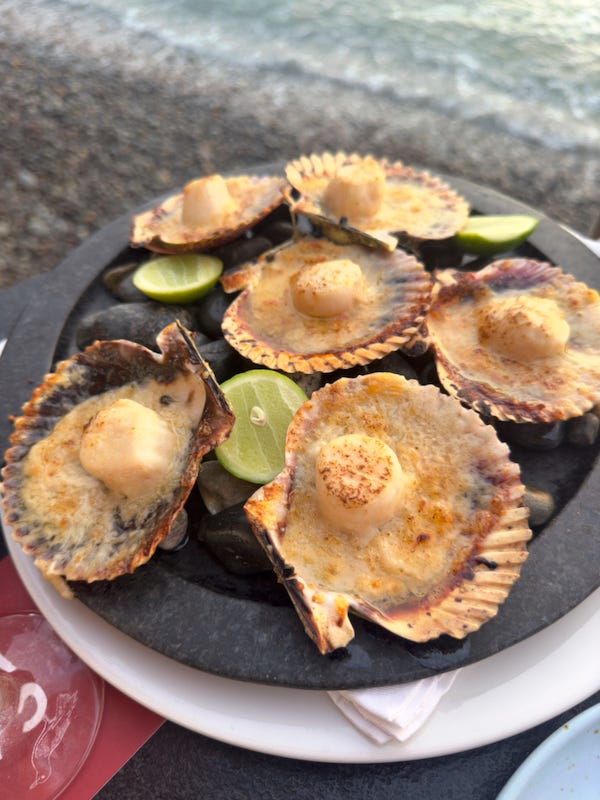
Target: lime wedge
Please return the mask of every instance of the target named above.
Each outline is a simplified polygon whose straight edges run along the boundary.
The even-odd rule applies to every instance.
[[[480,255],[491,255],[504,252],[521,244],[532,233],[539,221],[534,217],[526,215],[514,215],[496,216],[490,215],[488,216],[473,216],[469,218],[466,224],[456,235],[456,240],[459,245],[466,253]]]
[[[216,457],[225,469],[237,477],[256,484],[268,483],[283,469],[285,440],[288,427],[296,411],[308,399],[302,389],[289,378],[277,372],[259,369],[238,374],[220,385],[235,414],[235,421],[230,437],[215,449]]]
[[[217,282],[223,270],[222,261],[213,256],[202,254],[186,254],[160,257],[146,262],[135,271],[132,279],[134,284],[139,290],[152,299],[166,303],[188,303],[198,299],[208,292]]]

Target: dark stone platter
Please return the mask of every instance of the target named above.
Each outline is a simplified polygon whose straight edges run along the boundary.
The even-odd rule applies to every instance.
[[[117,628],[166,656],[204,671],[239,680],[311,689],[355,688],[406,682],[481,660],[530,637],[571,610],[600,585],[600,471],[596,465],[597,446],[583,449],[564,445],[548,452],[512,451],[521,466],[524,482],[550,491],[558,502],[558,511],[543,529],[536,531],[522,575],[496,617],[461,642],[444,637],[428,644],[412,644],[354,616],[355,640],[330,656],[321,656],[303,630],[285,592],[270,575],[246,576],[230,575],[193,536],[179,552],[159,552],[134,574],[76,589],[81,601]],[[104,228],[69,255],[45,281],[35,286],[35,293],[13,329],[0,362],[0,433],[5,441],[9,433],[8,415],[16,413],[54,362],[74,352],[74,329],[85,314],[114,302],[99,278],[106,268],[141,255],[127,246],[131,215],[126,214]],[[512,254],[550,261],[600,290],[599,262],[596,256],[567,230],[527,206],[495,192],[451,176],[442,176],[470,202],[473,211],[489,214],[532,214],[541,220],[529,241]]]

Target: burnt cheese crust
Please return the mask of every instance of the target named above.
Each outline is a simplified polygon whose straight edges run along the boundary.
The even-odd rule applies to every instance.
[[[286,193],[292,212],[305,215],[336,242],[360,242],[364,245],[394,250],[399,236],[403,242],[440,241],[448,239],[464,226],[470,211],[468,203],[441,180],[425,171],[419,171],[398,161],[390,162],[386,159],[375,159],[352,153],[336,152],[303,156],[288,163],[285,170],[290,186]],[[328,204],[327,193],[331,183],[342,170],[349,168],[360,169],[362,164],[377,164],[385,177],[380,207],[369,214],[351,213],[342,217]]]
[[[477,272],[446,270],[437,273],[427,325],[434,351],[438,375],[446,390],[481,413],[502,420],[520,422],[549,422],[579,416],[600,401],[600,297],[598,293],[562,270],[547,263],[528,259],[503,259],[495,262]],[[523,334],[521,352],[507,352],[495,338],[494,315],[489,312],[497,303],[520,302],[524,300],[550,304],[555,318],[568,326],[567,342],[555,352],[541,357],[539,345]],[[545,335],[541,323],[538,329],[529,331],[529,336]],[[510,331],[510,324],[499,333]]]
[[[289,429],[286,445],[286,469],[270,484],[258,490],[244,506],[252,525],[290,594],[308,632],[323,653],[347,643],[354,635],[347,613],[351,609],[403,637],[422,642],[445,633],[461,638],[496,614],[526,559],[529,530],[518,466],[510,461],[507,448],[478,416],[438,390],[390,373],[376,373],[354,379],[341,379],[319,390],[298,412]],[[315,484],[315,463],[322,444],[356,431],[383,442],[395,453],[404,477],[400,501],[393,517],[370,530],[342,531],[319,506]]]
[[[357,245],[339,245],[322,238],[306,237],[261,257],[254,263],[222,278],[225,291],[244,289],[225,312],[222,325],[224,335],[231,345],[247,358],[264,366],[289,372],[325,372],[371,362],[395,350],[409,346],[420,336],[430,300],[431,278],[422,265],[412,256],[400,250],[390,253],[376,251]],[[291,287],[294,276],[306,265],[328,262],[345,259],[360,265],[364,279],[364,286],[355,304],[346,312],[327,318],[312,317],[300,312],[294,305]]]
[[[133,247],[144,247],[158,253],[179,253],[211,250],[242,235],[284,202],[283,191],[286,184],[284,179],[278,176],[266,176],[238,175],[224,178],[225,183],[233,201],[232,207],[217,224],[209,220],[204,224],[191,227],[184,224],[182,219],[183,193],[172,195],[151,209],[133,217],[129,241]]]
[[[199,357],[188,332],[175,322],[159,334],[160,355],[130,341],[101,341],[61,363],[34,392],[16,423],[2,476],[3,511],[14,538],[33,557],[40,571],[66,595],[71,594],[64,580],[89,581],[114,578],[145,563],[168,534],[195,481],[200,458],[229,435],[234,417],[207,364]],[[121,399],[134,400],[157,414],[174,433],[173,456],[162,465],[162,476],[150,495],[130,496],[110,489],[81,466],[79,449],[86,427],[98,412]],[[115,466],[121,456],[115,441]]]

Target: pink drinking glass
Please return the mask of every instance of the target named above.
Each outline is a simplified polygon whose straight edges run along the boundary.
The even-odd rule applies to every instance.
[[[54,632],[43,616],[36,612],[24,612],[0,616],[0,785],[4,797],[26,800],[55,800],[68,786],[81,768],[95,740],[103,710],[104,696],[104,682],[70,650]]]

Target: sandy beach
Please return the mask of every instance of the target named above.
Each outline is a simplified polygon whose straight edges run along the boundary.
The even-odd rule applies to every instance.
[[[4,199],[0,209],[0,287],[53,268],[73,247],[116,217],[197,176],[212,171],[238,170],[268,162],[284,162],[301,154],[331,149],[374,153],[478,182],[510,195],[587,234],[600,211],[597,188],[600,183],[600,151],[560,151],[495,130],[484,121],[470,122],[442,115],[422,107],[405,105],[387,95],[319,79],[308,81],[284,72],[249,71],[202,62],[198,56],[158,46],[152,39],[100,26],[92,32],[76,14],[65,25],[58,12],[39,16],[35,0],[23,15],[10,5],[0,21],[0,99],[3,116],[0,162]]]

